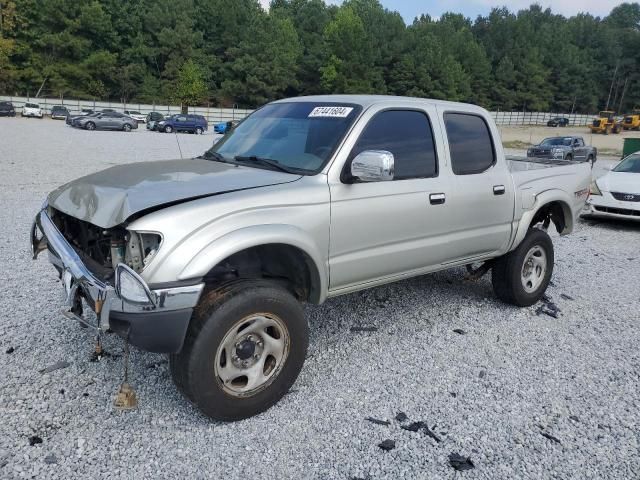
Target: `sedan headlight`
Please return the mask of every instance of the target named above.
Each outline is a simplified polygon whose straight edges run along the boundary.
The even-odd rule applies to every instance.
[[[156,302],[155,294],[151,292],[142,278],[131,268],[124,264],[119,264],[116,270],[115,289],[117,294],[122,300],[133,304],[144,305],[146,304],[155,306]]]
[[[602,194],[598,186],[596,181],[594,181],[591,183],[590,190],[590,195],[597,195],[602,196]]]

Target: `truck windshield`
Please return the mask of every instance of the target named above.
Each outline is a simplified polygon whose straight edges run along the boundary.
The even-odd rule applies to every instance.
[[[361,110],[360,106],[352,104],[321,102],[293,102],[269,104],[249,116],[213,147],[205,157],[216,158],[221,156],[228,161],[238,161],[257,168],[273,168],[268,161],[274,162],[291,171],[308,175],[318,173],[329,159]],[[251,162],[251,158],[267,160]]]
[[[615,172],[640,173],[640,154],[634,154],[629,156],[616,166],[613,170]]]
[[[572,138],[568,137],[567,138],[563,137],[552,137],[554,138],[550,138],[544,139],[541,143],[541,145],[550,146],[571,146],[572,142]]]

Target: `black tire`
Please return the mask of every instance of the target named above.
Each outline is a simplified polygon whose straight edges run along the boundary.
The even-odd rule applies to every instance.
[[[492,268],[492,283],[495,294],[503,302],[523,307],[535,304],[545,293],[552,275],[554,263],[554,253],[553,244],[548,234],[544,231],[533,227],[515,250],[497,259]],[[546,269],[541,284],[532,292],[527,292],[524,287],[522,279],[522,273],[528,253],[535,247],[540,247],[546,255]]]
[[[172,127],[167,125],[167,126],[164,127],[164,132],[167,133],[172,133],[173,129]]]
[[[200,135],[204,134],[203,133],[203,128],[201,127],[197,127],[195,131],[195,134]]]
[[[123,126],[123,131],[128,132],[130,132],[132,130],[132,126],[129,124],[125,123]]]
[[[573,159],[573,158],[572,154],[568,154],[565,158],[566,161],[572,161]]]
[[[85,124],[85,129],[93,131],[96,127],[95,123],[91,122],[87,122],[86,126]]]
[[[595,157],[591,154],[589,154],[587,160],[587,161],[591,164],[592,168],[595,162]]]
[[[302,368],[307,352],[309,330],[300,303],[284,288],[273,282],[258,280],[248,280],[235,282],[204,294],[192,317],[182,351],[170,356],[170,367],[173,379],[178,389],[206,415],[214,420],[233,421],[244,419],[265,411],[281,399],[293,384]],[[215,372],[218,349],[227,335],[239,321],[252,315],[261,313],[271,314],[278,317],[286,326],[289,337],[288,355],[274,376],[261,389],[249,396],[235,396],[225,391]]]

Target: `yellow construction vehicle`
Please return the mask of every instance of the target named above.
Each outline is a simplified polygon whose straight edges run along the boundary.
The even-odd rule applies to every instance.
[[[623,130],[640,130],[640,109],[632,109],[632,113],[625,115],[623,122]]]
[[[589,127],[592,133],[601,133],[607,135],[611,133],[619,133],[623,130],[623,126],[622,122],[616,119],[616,113],[613,111],[601,111],[596,119],[594,119],[592,123]]]

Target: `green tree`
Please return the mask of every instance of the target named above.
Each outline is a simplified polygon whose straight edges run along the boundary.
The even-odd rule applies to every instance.
[[[175,89],[173,96],[173,100],[181,104],[183,114],[187,113],[189,106],[199,105],[207,95],[207,88],[201,68],[190,59],[183,64],[178,73]]]

